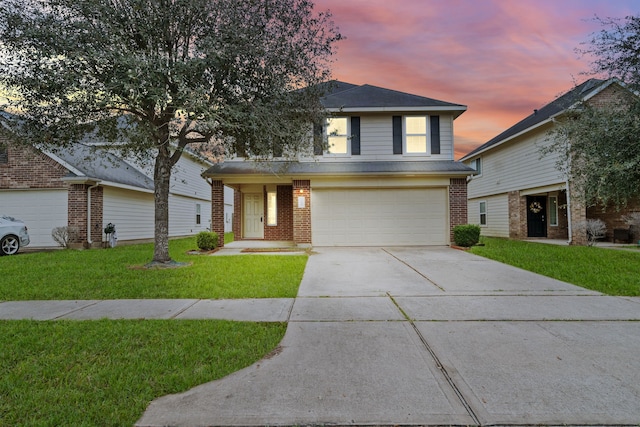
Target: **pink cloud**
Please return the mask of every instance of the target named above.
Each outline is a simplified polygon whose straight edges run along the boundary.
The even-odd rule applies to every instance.
[[[596,15],[602,17],[622,17],[640,12],[640,4],[632,0],[564,0],[560,2],[553,0],[510,1],[504,0],[315,0],[317,10],[330,9],[336,23],[347,39],[339,44],[334,78],[358,84],[367,83],[466,105],[469,109],[455,123],[457,158],[501,132],[587,77],[579,74],[589,69],[588,61],[579,58],[574,50],[587,39],[589,34],[600,29],[592,19]]]

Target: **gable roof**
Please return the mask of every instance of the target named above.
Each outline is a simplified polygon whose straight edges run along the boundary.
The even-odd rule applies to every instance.
[[[154,190],[153,180],[136,167],[130,164],[118,156],[100,147],[77,143],[71,148],[58,149],[45,153],[53,159],[67,168],[70,172],[64,179],[68,181],[102,181],[106,183],[117,184],[128,187],[133,187],[145,190]]]
[[[614,84],[624,85],[617,79],[613,78],[608,80],[594,79],[590,79],[580,84],[551,102],[536,110],[530,115],[506,130],[462,157],[460,161],[466,160],[503,143],[527,131],[529,131],[546,123],[573,106],[580,101],[587,100],[611,85]]]
[[[327,93],[321,99],[322,105],[330,111],[353,112],[369,112],[382,111],[391,112],[396,111],[400,112],[421,111],[451,111],[456,118],[468,108],[464,105],[451,103],[434,99],[370,85],[358,85],[337,81],[328,82]]]

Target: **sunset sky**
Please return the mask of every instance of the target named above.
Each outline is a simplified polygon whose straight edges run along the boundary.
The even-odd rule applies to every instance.
[[[356,84],[369,84],[402,91],[468,106],[468,110],[454,122],[456,159],[490,139],[588,77],[582,74],[590,68],[590,59],[579,57],[575,50],[595,32],[603,28],[592,18],[619,18],[640,14],[640,0],[315,0],[316,11],[331,10],[336,25],[347,39],[339,43],[332,74],[335,79]]]

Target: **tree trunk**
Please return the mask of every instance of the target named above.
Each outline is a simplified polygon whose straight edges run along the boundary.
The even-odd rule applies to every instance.
[[[154,253],[153,262],[164,263],[170,262],[168,237],[169,231],[169,193],[171,172],[170,153],[165,147],[160,147],[155,161],[154,176],[155,189],[154,190],[155,213],[154,246]]]

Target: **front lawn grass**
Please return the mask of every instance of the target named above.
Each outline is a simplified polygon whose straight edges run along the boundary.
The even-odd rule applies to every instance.
[[[482,237],[484,246],[476,246],[471,249],[472,253],[583,287],[610,295],[623,296],[640,296],[640,252],[593,247],[579,246],[564,246],[504,239]]]
[[[279,323],[258,323],[200,320],[158,320],[40,321],[23,320],[19,321],[0,321],[0,426],[131,426],[140,418],[151,400],[164,395],[185,391],[194,386],[223,377],[255,362],[275,348],[284,335],[286,325]]]
[[[187,252],[197,248],[195,238],[170,240],[170,255],[176,261],[191,263],[186,267],[171,269],[152,269],[146,270],[141,268],[153,258],[153,244],[119,246],[109,249],[77,250],[61,250],[46,252],[24,253],[13,256],[0,257],[0,300],[109,299],[195,298],[200,299],[277,298],[292,298],[296,296],[307,259],[307,255],[256,255],[224,256],[194,255]]]

